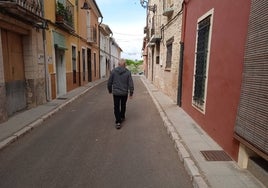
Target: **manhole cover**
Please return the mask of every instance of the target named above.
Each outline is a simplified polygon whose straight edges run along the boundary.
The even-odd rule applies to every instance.
[[[205,151],[201,151],[202,155],[204,156],[207,161],[232,161],[232,159],[222,150],[209,150]]]

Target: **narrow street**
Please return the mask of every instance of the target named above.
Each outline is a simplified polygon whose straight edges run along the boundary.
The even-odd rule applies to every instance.
[[[111,188],[146,188],[151,187],[156,188],[160,187],[177,188],[191,188],[192,184],[190,179],[178,157],[177,153],[172,142],[168,136],[158,112],[148,92],[139,77],[134,77],[135,90],[133,99],[128,101],[126,119],[120,130],[115,129],[114,122],[112,95],[108,94],[105,82],[93,88],[86,94],[64,108],[46,121],[42,125],[9,146],[0,152],[0,188],[35,188],[39,187],[60,188],[74,187]]]

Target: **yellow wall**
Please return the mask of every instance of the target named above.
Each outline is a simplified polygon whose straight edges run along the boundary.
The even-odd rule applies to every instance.
[[[78,56],[78,51],[80,51],[80,71],[82,71],[82,48],[91,49],[92,75],[92,79],[93,81],[99,78],[99,51],[98,36],[97,39],[97,43],[87,43],[87,14],[90,14],[90,27],[94,26],[98,32],[98,16],[93,8],[89,10],[82,10],[81,7],[83,6],[84,0],[78,0],[78,4],[76,7],[75,0],[69,0],[74,6],[73,20],[74,28],[74,32],[67,31],[63,29],[55,23],[56,19],[56,0],[53,1],[44,1],[45,11],[45,17],[49,22],[49,28],[46,32],[46,52],[48,59],[48,69],[52,79],[53,78],[51,82],[55,82],[56,67],[55,62],[55,50],[53,38],[53,30],[61,34],[65,37],[66,46],[69,50],[65,50],[66,75],[67,81],[67,89],[72,89],[78,87],[78,83],[74,84],[72,81],[73,70],[72,63],[72,45],[76,46],[77,54]],[[94,69],[94,52],[96,55],[96,72]],[[78,74],[79,70],[79,65],[77,65],[76,69]],[[88,80],[84,82],[82,80],[81,85],[86,84]],[[51,83],[52,87],[56,84],[55,83]],[[76,57],[78,64],[79,57]],[[86,71],[86,78],[88,74]],[[97,73],[95,77],[95,72]]]

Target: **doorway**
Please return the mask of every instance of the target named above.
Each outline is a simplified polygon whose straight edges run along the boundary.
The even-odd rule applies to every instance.
[[[92,82],[92,73],[91,58],[91,49],[87,48],[87,61],[88,75],[88,82]]]
[[[66,76],[65,59],[65,50],[57,48],[56,49],[56,73],[57,83],[56,81],[57,87],[57,97],[61,96],[65,94],[66,94]]]
[[[8,117],[16,112],[24,109],[27,107],[26,96],[26,84],[24,67],[23,48],[23,36],[13,32],[2,29],[1,32],[2,47],[3,53],[4,71],[4,75],[6,91],[6,97],[7,111]]]

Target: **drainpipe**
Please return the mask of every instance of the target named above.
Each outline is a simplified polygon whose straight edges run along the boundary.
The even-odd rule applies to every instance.
[[[46,100],[47,102],[50,101],[50,95],[48,75],[47,57],[46,52],[46,31],[44,30],[48,29],[47,20],[46,20],[42,22],[42,33],[43,43],[44,59],[45,79],[45,84]],[[44,5],[43,3],[42,10],[42,14],[44,18],[45,13],[44,12]]]
[[[102,19],[101,20],[98,25],[98,36],[99,50],[99,79],[101,79],[101,52],[100,54],[101,50],[101,48],[100,44],[101,46],[100,41],[100,29],[99,29],[101,24],[102,24],[103,21],[103,17],[99,17]]]
[[[183,76],[182,78],[183,70],[183,65],[184,61],[183,63],[184,47],[184,42],[180,42],[180,53],[179,68],[178,83],[178,88],[177,101],[177,105],[181,107],[182,105],[182,80]]]
[[[44,60],[45,76],[45,85],[46,99],[47,103],[49,100],[49,91],[48,76],[48,71],[47,62],[46,47],[46,36],[45,29],[42,29],[43,43],[44,56]]]

